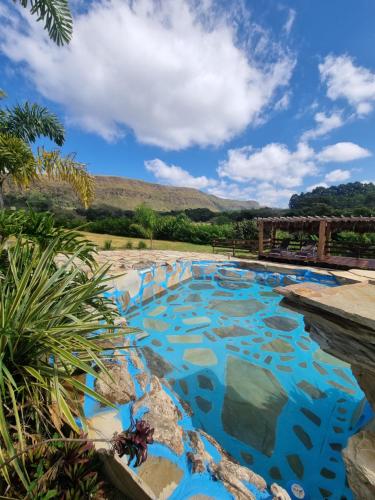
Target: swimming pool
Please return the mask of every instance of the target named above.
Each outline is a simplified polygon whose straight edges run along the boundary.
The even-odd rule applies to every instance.
[[[260,474],[270,483],[276,481],[290,491],[292,484],[299,484],[312,499],[325,498],[352,498],[345,481],[345,471],[340,452],[356,426],[363,407],[364,396],[351,373],[349,365],[324,353],[305,331],[302,316],[280,306],[280,296],[273,290],[274,286],[304,281],[312,281],[335,287],[335,280],[329,276],[303,271],[291,274],[258,272],[231,264],[214,265],[208,262],[193,266],[191,279],[169,289],[163,296],[133,304],[127,304],[127,318],[130,325],[141,328],[149,334],[139,345],[148,367],[155,375],[168,381],[179,395],[191,408],[193,425],[208,432],[237,460]]]

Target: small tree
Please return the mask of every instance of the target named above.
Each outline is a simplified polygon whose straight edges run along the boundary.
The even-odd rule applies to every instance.
[[[150,248],[153,249],[153,243],[154,235],[158,219],[156,212],[150,207],[144,204],[142,204],[136,208],[135,213],[135,223],[130,226],[142,235],[150,240]]]

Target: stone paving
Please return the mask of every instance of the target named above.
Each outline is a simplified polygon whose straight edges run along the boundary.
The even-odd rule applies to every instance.
[[[111,264],[110,274],[114,275],[126,273],[128,270],[147,268],[154,264],[158,265],[168,263],[172,263],[178,260],[203,261],[232,261],[243,262],[256,269],[264,268],[265,271],[276,272],[301,268],[313,270],[315,273],[330,274],[336,277],[339,281],[346,282],[366,282],[375,283],[375,272],[353,269],[346,271],[342,271],[323,269],[315,267],[298,266],[267,261],[234,258],[231,254],[231,252],[218,254],[210,253],[187,252],[167,250],[115,250],[111,251],[99,251],[97,259],[99,264]]]
[[[230,256],[223,254],[214,254],[191,252],[186,252],[166,250],[115,250],[111,251],[99,251],[97,259],[99,264],[111,264],[111,268],[110,273],[114,275],[123,273],[129,270],[146,268],[154,264],[158,265],[172,263],[178,260],[203,261],[205,260],[216,261],[225,261],[230,260]]]

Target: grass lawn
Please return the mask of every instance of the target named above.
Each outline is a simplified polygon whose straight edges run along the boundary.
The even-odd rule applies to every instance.
[[[149,240],[138,238],[124,237],[80,231],[82,235],[96,244],[101,249],[103,249],[105,240],[111,240],[111,249],[125,249],[127,242],[132,242],[134,250],[137,248],[139,241],[144,241],[147,245],[148,249],[150,245]],[[209,245],[200,245],[191,243],[168,241],[158,240],[154,240],[153,245],[153,249],[158,250],[171,250],[193,252],[197,252],[212,253],[212,247]]]

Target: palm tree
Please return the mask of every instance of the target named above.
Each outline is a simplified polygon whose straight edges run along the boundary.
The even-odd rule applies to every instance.
[[[49,37],[58,45],[63,45],[70,42],[72,34],[73,26],[72,16],[69,6],[68,0],[18,0],[22,7],[26,8],[30,7],[30,13],[37,16],[37,21],[44,21],[44,27],[48,32]]]
[[[0,110],[0,209],[4,207],[3,190],[5,181],[10,179],[20,187],[27,187],[32,181],[36,180],[45,174],[50,178],[68,181],[80,198],[86,208],[94,197],[94,178],[88,173],[83,164],[75,161],[74,154],[63,158],[58,150],[49,152],[40,147],[34,155],[29,144],[34,142],[41,136],[47,137],[59,146],[63,145],[65,137],[64,129],[58,118],[44,107],[34,104],[26,104]]]
[[[132,224],[131,227],[143,236],[150,239],[150,248],[153,249],[153,242],[155,230],[158,222],[158,218],[157,215],[153,209],[144,204],[141,204],[136,208],[135,213],[135,219],[136,223]]]

